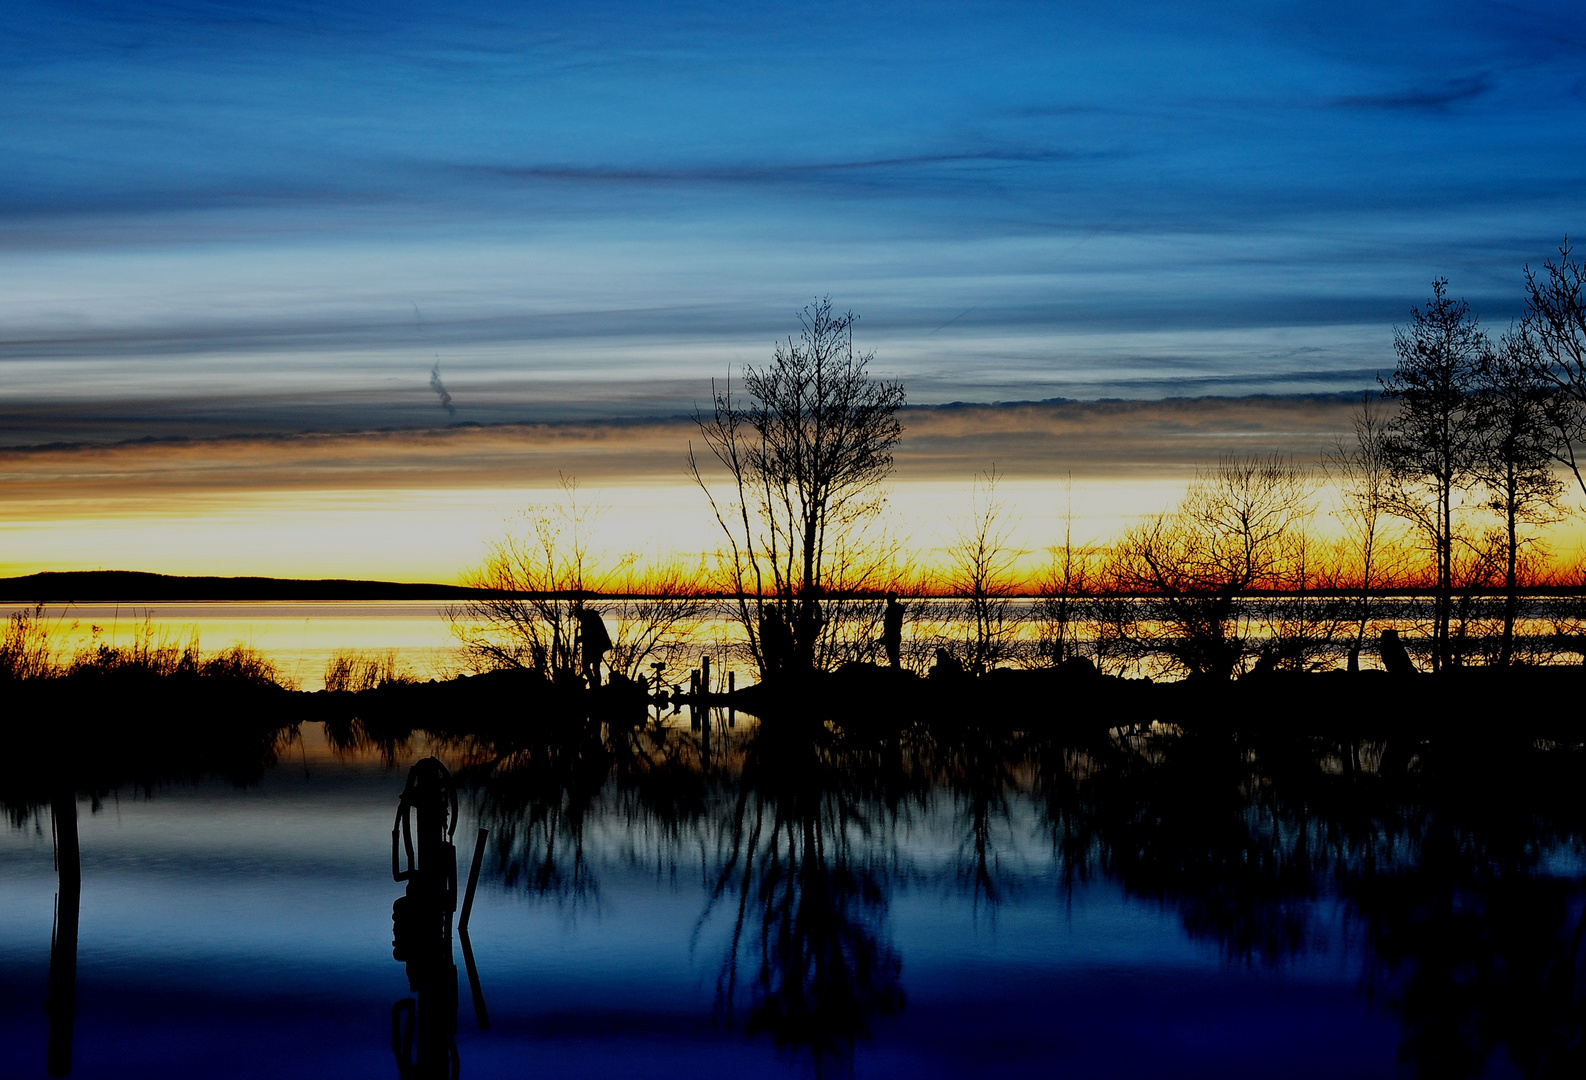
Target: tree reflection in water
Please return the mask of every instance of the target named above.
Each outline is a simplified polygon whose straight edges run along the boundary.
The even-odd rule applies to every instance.
[[[859,785],[866,773],[853,768],[823,725],[765,728],[747,749],[710,901],[735,903],[730,941],[717,988],[717,1010],[731,1021],[743,981],[751,997],[747,1012],[749,1030],[769,1032],[781,1049],[811,1052],[818,1068],[850,1061],[855,1040],[867,1034],[871,1018],[902,1009],[901,958],[884,938],[887,897],[885,868],[868,840],[886,827],[884,803]],[[748,979],[740,979],[741,957],[746,947],[753,958]]]
[[[490,736],[439,733],[494,840],[495,872],[512,885],[574,905],[597,900],[599,868],[624,859],[679,873],[698,862],[708,895],[698,926],[724,917],[728,926],[717,990],[718,1015],[814,1059],[819,1071],[843,1071],[875,1022],[904,1008],[904,957],[890,944],[888,901],[906,890],[954,888],[992,910],[1014,891],[1110,879],[1132,896],[1176,912],[1186,932],[1238,962],[1274,968],[1339,941],[1360,966],[1365,993],[1403,1019],[1403,1058],[1421,1076],[1475,1076],[1512,1068],[1533,1077],[1583,1075],[1586,810],[1586,749],[1543,733],[1446,722],[1435,728],[1369,710],[1330,722],[1258,715],[1235,722],[1222,704],[1141,726],[1017,721],[990,712],[839,721],[795,713],[716,732],[710,741],[676,730],[536,721]]]

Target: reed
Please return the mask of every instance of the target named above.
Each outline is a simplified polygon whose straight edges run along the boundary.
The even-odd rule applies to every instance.
[[[174,632],[156,627],[150,618],[143,621],[128,644],[105,643],[98,635],[69,655],[64,655],[42,606],[12,614],[0,639],[0,680],[84,679],[111,676],[140,676],[158,678],[205,678],[295,688],[272,661],[251,646],[236,643],[206,656],[201,649],[197,629]]]
[[[370,651],[348,649],[335,652],[327,663],[324,674],[324,684],[327,691],[360,692],[388,684],[404,685],[416,683],[419,679],[408,669],[399,663],[394,650]]]

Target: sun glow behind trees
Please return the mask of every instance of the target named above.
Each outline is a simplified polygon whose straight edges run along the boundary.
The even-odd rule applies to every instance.
[[[133,568],[161,573],[356,578],[451,583],[529,506],[558,498],[553,484],[434,490],[403,488],[228,493],[222,496],[171,496],[145,506],[36,504],[13,511],[0,524],[0,574],[17,575],[43,571]],[[1011,543],[1020,550],[1017,576],[1033,581],[1065,527],[1065,505],[1072,504],[1075,542],[1094,545],[1120,533],[1134,519],[1171,508],[1181,498],[1194,472],[1179,462],[1168,462],[1159,476],[1023,477],[1009,469],[998,489],[1018,511]],[[682,556],[694,562],[717,547],[716,525],[701,514],[699,489],[683,482],[631,484],[580,479],[589,498],[607,507],[594,527],[593,545],[608,557],[637,551],[647,561]],[[905,539],[920,570],[942,567],[952,540],[952,518],[969,513],[974,466],[964,470],[961,479],[910,479],[907,458],[887,498],[888,529]],[[1576,515],[1538,531],[1560,575],[1583,558],[1582,518]],[[1325,477],[1318,477],[1315,532],[1322,541],[1338,539],[1344,526],[1334,515],[1340,496]],[[1383,583],[1410,584],[1421,580],[1400,565]]]

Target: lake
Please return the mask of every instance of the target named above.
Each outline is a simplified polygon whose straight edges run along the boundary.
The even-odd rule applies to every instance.
[[[46,606],[43,617],[57,648],[68,655],[92,641],[96,632],[107,644],[129,646],[147,621],[156,637],[183,643],[196,634],[206,653],[237,643],[252,647],[275,664],[282,677],[308,691],[322,689],[325,666],[335,653],[347,650],[394,654],[399,664],[421,678],[446,677],[457,670],[456,641],[444,616],[444,601],[212,602],[94,603]],[[0,619],[30,607],[0,604]]]
[[[1580,750],[1521,739],[1473,749],[1352,740],[1185,737],[1170,722],[1082,739],[1037,735],[978,717],[951,717],[902,739],[843,737],[820,723],[790,731],[719,713],[700,731],[679,718],[629,734],[594,728],[568,738],[387,740],[307,722],[287,734],[255,782],[128,783],[77,802],[82,879],[70,1076],[380,1077],[837,1075],[934,1077],[996,1075],[1329,1077],[1571,1075],[1581,1061],[1586,907]],[[0,1012],[6,1076],[45,1076],[55,890],[50,807],[13,802],[0,842]],[[411,765],[433,753],[455,780],[457,892],[463,894],[478,827],[489,829],[468,934],[476,978],[451,927],[432,939],[440,961],[393,960],[393,824]]]
[[[335,654],[350,651],[391,657],[398,668],[420,679],[449,678],[469,668],[446,616],[446,601],[402,601],[85,603],[47,606],[43,617],[57,651],[65,658],[95,640],[128,646],[147,624],[157,639],[183,644],[195,635],[206,653],[237,643],[249,646],[275,665],[282,678],[306,692],[323,689],[325,668]],[[1533,663],[1577,664],[1586,653],[1586,617],[1581,596],[1527,596],[1518,628],[1520,656]],[[904,663],[922,672],[931,665],[937,646],[959,649],[972,632],[950,600],[910,600],[904,640]],[[740,686],[755,678],[752,665],[736,650],[723,646],[743,639],[724,604],[687,627],[688,645],[677,649],[669,672],[673,681],[687,682],[687,669],[705,652],[712,653],[718,674],[736,667]],[[1381,628],[1398,627],[1423,668],[1430,667],[1422,652],[1428,634],[1429,613],[1423,600],[1407,597],[1377,598],[1361,664],[1368,668],[1379,665],[1374,644]],[[1040,635],[1049,631],[1032,600],[1009,601],[1004,664],[1036,662]],[[1319,623],[1334,620],[1327,633],[1315,633],[1315,643],[1327,642],[1308,661],[1318,666],[1341,665],[1355,634],[1352,602],[1344,600]],[[1481,646],[1492,651],[1499,598],[1476,599],[1470,612],[1473,663]],[[1250,637],[1252,656],[1269,631],[1268,599],[1255,598],[1242,602],[1234,630]],[[1077,601],[1069,632],[1094,653],[1099,625],[1094,601]],[[1164,664],[1102,657],[1106,670],[1163,678]],[[860,636],[879,637],[879,604],[869,604],[872,625],[861,622]],[[603,601],[608,623],[620,638],[616,615],[625,605]],[[0,604],[0,619],[31,608],[24,605]]]

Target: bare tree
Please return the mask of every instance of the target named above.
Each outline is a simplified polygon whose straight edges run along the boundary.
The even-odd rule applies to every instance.
[[[833,538],[823,562],[822,603],[819,631],[814,650],[817,666],[826,670],[853,661],[874,661],[881,653],[881,625],[886,605],[884,597],[889,590],[909,598],[921,592],[913,583],[914,571],[900,538],[874,522],[871,527],[845,531]]]
[[[1359,576],[1354,625],[1355,631],[1351,657],[1358,657],[1372,614],[1372,592],[1381,578],[1385,519],[1389,509],[1390,462],[1385,424],[1369,393],[1363,395],[1360,405],[1352,414],[1353,441],[1347,444],[1340,440],[1326,459],[1326,465],[1337,481],[1345,541],[1352,549]]]
[[[994,465],[973,482],[969,517],[958,522],[955,538],[947,549],[946,585],[950,594],[960,602],[960,613],[969,630],[967,669],[980,674],[1009,656],[1016,628],[1008,610],[1015,587],[1012,572],[1022,552],[1011,545],[1015,525],[997,491],[1001,475]]]
[[[851,336],[856,315],[833,311],[829,298],[815,301],[800,314],[800,338],[777,345],[769,367],[742,369],[742,397],[730,386],[712,386],[712,410],[694,416],[706,449],[727,472],[728,492],[718,495],[690,445],[688,469],[706,495],[727,542],[723,560],[739,618],[762,675],[777,670],[807,671],[823,665],[824,602],[834,575],[855,586],[847,567],[832,567],[828,560],[841,548],[847,559],[864,546],[859,534],[879,513],[902,427],[896,415],[905,400],[902,385],[873,379],[867,372],[874,353],[856,353]]]
[[[1520,327],[1536,379],[1549,387],[1548,414],[1556,435],[1555,458],[1570,469],[1585,494],[1586,486],[1576,448],[1586,436],[1586,263],[1577,260],[1566,236],[1559,249],[1558,262],[1549,260],[1540,275],[1527,266],[1525,272],[1528,312]]]
[[[1113,545],[1104,571],[1108,590],[1121,596],[1138,598],[1111,632],[1143,655],[1156,655],[1193,678],[1230,679],[1239,666],[1249,634],[1248,619],[1237,604],[1240,598],[1255,589],[1282,589],[1289,568],[1284,561],[1292,539],[1310,513],[1311,485],[1303,470],[1284,457],[1224,458],[1215,469],[1198,475],[1177,510],[1155,516],[1130,529]]]
[[[561,499],[527,507],[522,515],[522,527],[490,543],[484,561],[464,577],[467,585],[490,592],[488,596],[468,600],[447,610],[449,621],[475,668],[531,667],[547,675],[575,671],[578,616],[599,575],[590,554],[590,532],[596,509],[580,499],[576,479],[560,476]]]
[[[1280,541],[1281,553],[1277,561],[1278,568],[1271,580],[1273,595],[1256,604],[1263,613],[1267,640],[1256,668],[1309,671],[1332,665],[1337,659],[1339,634],[1352,625],[1357,606],[1342,594],[1343,569],[1337,546],[1319,542],[1308,527],[1308,513],[1300,516]]]
[[[1471,395],[1481,359],[1491,347],[1466,303],[1448,297],[1446,279],[1433,281],[1433,296],[1422,309],[1414,309],[1410,326],[1395,329],[1396,368],[1391,378],[1382,382],[1384,396],[1399,400],[1399,409],[1387,425],[1386,448],[1390,469],[1389,507],[1419,530],[1434,552],[1436,568],[1432,668],[1439,671],[1449,658],[1456,512],[1461,491],[1472,482],[1475,457],[1475,434],[1471,411]]]
[[[1065,497],[1062,542],[1050,549],[1050,559],[1037,580],[1036,599],[1032,614],[1037,627],[1037,654],[1031,658],[1036,665],[1056,665],[1077,653],[1083,605],[1087,603],[1095,573],[1094,565],[1096,553],[1092,545],[1076,544],[1073,534],[1074,516],[1070,478]]]
[[[1450,644],[1446,662],[1449,667],[1467,666],[1473,657],[1481,658],[1484,653],[1486,662],[1493,663],[1499,659],[1485,644],[1501,637],[1480,601],[1499,584],[1505,559],[1505,542],[1502,530],[1487,528],[1478,533],[1459,536],[1454,553],[1451,579],[1453,598],[1450,613]]]
[[[693,642],[699,618],[708,607],[694,576],[673,559],[642,569],[635,554],[607,560],[592,549],[593,531],[601,508],[580,498],[577,480],[563,476],[559,501],[530,506],[523,514],[523,528],[492,542],[481,565],[465,575],[465,583],[486,592],[445,609],[446,615],[470,665],[477,670],[526,667],[553,678],[574,676],[578,663],[578,630],[584,610],[598,601],[612,641],[611,669],[636,679],[652,659],[668,663]]]
[[[1552,523],[1561,519],[1559,500],[1564,487],[1554,469],[1557,445],[1549,411],[1554,386],[1543,376],[1536,336],[1517,330],[1505,336],[1481,359],[1472,411],[1477,450],[1474,470],[1488,493],[1488,506],[1503,520],[1503,554],[1505,601],[1498,664],[1508,667],[1514,652],[1514,630],[1519,604],[1518,570],[1522,547],[1534,541],[1522,531],[1524,526]]]

